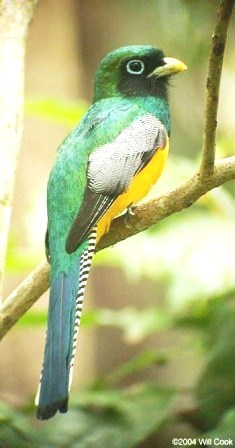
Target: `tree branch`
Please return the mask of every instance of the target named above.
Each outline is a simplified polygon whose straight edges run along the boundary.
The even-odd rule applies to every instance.
[[[207,79],[205,115],[203,139],[202,158],[200,171],[202,176],[207,176],[212,174],[214,168],[215,152],[215,145],[217,121],[217,115],[221,74],[222,70],[224,53],[229,23],[235,0],[220,0],[215,26],[212,36]]]
[[[97,247],[97,251],[113,245],[148,228],[163,219],[192,205],[196,200],[209,191],[227,182],[235,179],[235,155],[226,159],[222,159],[216,163],[213,175],[207,178],[201,179],[200,174],[197,172],[189,179],[171,191],[151,201],[138,206],[134,208],[135,216],[130,216],[128,229],[125,224],[125,218],[123,215],[115,219],[112,223],[109,233],[103,237]],[[50,268],[46,261],[40,264],[5,301],[0,310],[0,340],[7,332],[18,320],[49,287],[49,276]]]
[[[0,341],[7,332],[19,319],[37,300],[49,287],[49,276],[50,268],[46,260],[45,260],[21,283],[3,303],[0,309]]]
[[[158,197],[151,201],[138,206],[133,209],[135,215],[128,218],[128,229],[125,224],[125,219],[122,215],[114,220],[108,234],[104,235],[97,247],[97,251],[103,249],[138,233],[146,229],[167,217],[190,206],[195,202],[203,195],[209,191],[227,182],[235,179],[235,155],[216,162],[215,169],[213,175],[206,178],[201,178],[200,173],[196,172],[193,176],[172,190]]]
[[[2,292],[3,278],[7,243],[10,219],[16,164],[22,136],[23,120],[23,101],[24,79],[24,66],[25,46],[28,28],[36,4],[36,0],[0,0],[0,115],[1,119],[0,134],[0,241],[0,297]]]

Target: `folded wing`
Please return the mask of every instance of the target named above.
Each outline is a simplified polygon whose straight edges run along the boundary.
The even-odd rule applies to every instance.
[[[160,121],[150,113],[146,113],[136,119],[126,128],[120,133],[114,141],[101,146],[90,153],[87,173],[88,183],[84,195],[82,204],[78,213],[69,232],[66,244],[66,249],[68,253],[75,251],[78,246],[87,235],[92,228],[101,218],[119,195],[127,190],[134,176],[146,166],[158,149],[165,147],[167,140],[167,133],[164,127]]]

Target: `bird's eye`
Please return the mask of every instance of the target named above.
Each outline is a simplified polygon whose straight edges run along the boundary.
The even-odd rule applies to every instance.
[[[138,75],[142,74],[145,68],[143,61],[139,60],[135,59],[137,60],[132,60],[128,61],[126,65],[126,69],[128,73]]]

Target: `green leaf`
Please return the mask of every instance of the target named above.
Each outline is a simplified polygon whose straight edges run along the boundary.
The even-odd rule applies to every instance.
[[[76,397],[71,397],[69,412],[65,415],[59,414],[47,422],[35,424],[31,417],[27,418],[21,411],[16,412],[7,407],[0,408],[1,423],[0,428],[0,443],[2,447],[27,448],[80,448],[92,448],[96,447],[109,448],[129,448],[137,446],[140,442],[146,439],[149,435],[163,427],[171,416],[173,403],[176,393],[172,390],[163,390],[151,384],[144,384],[123,390],[105,390],[82,392]]]
[[[27,100],[25,106],[25,110],[27,114],[37,116],[70,126],[72,127],[78,123],[86,112],[88,108],[88,103],[84,100],[81,99],[75,102],[71,102],[67,100],[62,99],[50,98],[32,98]]]
[[[0,401],[0,444],[1,448],[12,448],[10,447],[19,448],[32,448],[33,444],[31,436],[31,432],[32,426],[30,422],[23,413],[16,411]]]
[[[83,324],[87,325],[114,326],[120,328],[124,333],[125,340],[129,343],[138,343],[140,342],[151,333],[170,327],[172,323],[171,316],[166,311],[153,308],[148,308],[140,310],[132,307],[126,307],[119,310],[104,309],[100,308],[87,313],[84,316]]]
[[[10,234],[7,251],[6,262],[6,268],[8,272],[13,273],[17,273],[26,271],[31,269],[40,262],[40,255],[29,249],[26,250],[25,248],[21,246],[16,236],[12,234]]]
[[[235,310],[228,305],[222,309],[218,310],[218,316],[214,320],[214,324],[210,330],[213,343],[205,368],[198,382],[196,390],[196,395],[198,403],[198,409],[197,413],[202,425],[205,430],[211,428],[217,424],[225,411],[232,407],[235,407],[235,360],[234,356],[235,350]]]
[[[218,443],[214,445],[214,440],[218,438],[222,440],[222,439],[226,440],[229,438],[233,439],[234,442],[235,438],[235,410],[234,408],[226,412],[216,428],[212,431],[211,432],[206,434],[206,437],[210,437],[213,441],[211,446],[213,447],[217,446],[218,448]],[[230,444],[226,446],[234,446]]]
[[[115,384],[119,382],[123,379],[132,374],[148,368],[154,365],[160,365],[160,366],[164,365],[168,362],[168,358],[166,353],[161,352],[151,349],[142,352],[137,356],[132,358],[128,361],[122,364],[110,372],[105,378],[99,380],[98,379],[96,383],[104,385],[108,384],[109,386]]]
[[[168,390],[164,390],[152,385],[140,385],[124,391],[117,391],[115,396],[111,393],[105,391],[101,391],[96,394],[92,393],[91,397],[87,396],[87,401],[83,399],[83,405],[91,403],[93,410],[95,406],[99,413],[99,418],[97,422],[85,435],[78,440],[74,447],[78,448],[91,448],[95,446],[105,448],[127,448],[134,447],[146,438],[152,433],[158,431],[164,424],[170,416],[173,400],[175,397],[175,392]],[[103,404],[106,403],[106,407],[102,409]]]
[[[47,311],[45,310],[30,310],[24,314],[17,323],[15,329],[19,328],[20,326],[27,327],[46,326],[47,315]]]

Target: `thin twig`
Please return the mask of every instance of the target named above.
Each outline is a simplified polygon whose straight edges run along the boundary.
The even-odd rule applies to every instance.
[[[207,176],[213,174],[215,155],[215,145],[217,121],[217,115],[219,96],[220,83],[223,61],[225,47],[227,35],[228,27],[235,0],[220,0],[215,26],[212,36],[211,45],[206,90],[206,98],[205,117],[203,139],[202,159],[200,171],[202,176]]]
[[[46,260],[33,271],[29,275],[10,295],[3,303],[0,309],[0,340],[4,335],[19,319],[38,299],[49,287],[49,275],[50,269],[48,264]]]
[[[121,216],[115,219],[112,224],[109,233],[103,237],[97,247],[97,251],[101,250],[140,232],[155,224],[165,218],[193,204],[196,200],[209,191],[227,182],[235,179],[235,155],[217,162],[212,177],[201,179],[198,172],[186,181],[173,190],[147,203],[135,207],[134,212],[134,216],[130,216],[128,228],[125,223],[125,217]],[[40,264],[5,301],[0,309],[0,340],[7,332],[18,320],[49,287],[49,276],[50,268],[46,261]]]

